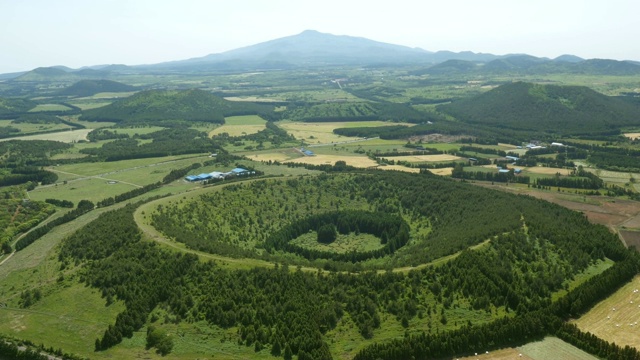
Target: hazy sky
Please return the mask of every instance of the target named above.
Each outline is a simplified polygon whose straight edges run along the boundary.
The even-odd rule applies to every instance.
[[[394,0],[390,1],[330,0],[6,0],[0,0],[0,73],[28,70],[41,66],[63,65],[75,68],[101,64],[148,64],[203,56],[299,33],[307,29],[338,35],[348,35],[429,50],[473,51],[497,54],[526,53],[536,56],[554,57],[569,53],[585,58],[599,58],[640,60],[640,0]]]

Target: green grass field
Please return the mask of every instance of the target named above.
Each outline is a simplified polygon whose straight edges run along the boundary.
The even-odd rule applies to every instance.
[[[0,120],[0,127],[5,127],[9,126],[20,130],[19,134],[26,135],[36,132],[50,131],[55,130],[67,130],[71,127],[65,124],[59,123],[47,123],[43,124],[25,123],[13,123],[13,120]]]
[[[226,132],[229,136],[240,136],[254,134],[266,128],[266,121],[257,115],[247,115],[245,116],[241,116],[225,117],[225,124],[209,132],[209,136],[212,137]]]
[[[555,337],[547,337],[543,340],[530,343],[520,347],[517,349],[523,354],[534,360],[562,359],[571,360],[596,360],[598,358],[583,351]]]

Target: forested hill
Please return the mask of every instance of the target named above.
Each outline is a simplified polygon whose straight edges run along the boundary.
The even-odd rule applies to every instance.
[[[224,117],[232,115],[257,114],[267,116],[271,113],[272,106],[244,103],[236,103],[228,101],[202,90],[196,90],[172,91],[152,90],[140,92],[132,96],[113,103],[107,106],[86,111],[82,116],[82,120],[125,122],[130,123],[170,121],[198,121],[218,123],[224,123]]]
[[[10,114],[21,113],[26,112],[36,106],[35,102],[25,99],[14,99],[0,98],[0,115],[5,115]]]
[[[94,95],[103,92],[128,92],[137,90],[136,87],[114,81],[106,80],[83,80],[78,82],[77,82],[68,87],[63,89],[58,92],[59,95],[68,96],[85,97]]]
[[[560,135],[581,135],[612,134],[617,133],[620,127],[640,124],[640,106],[598,93],[586,87],[545,85],[517,82],[504,85],[474,97],[439,106],[439,110],[453,116],[463,122],[494,127]]]

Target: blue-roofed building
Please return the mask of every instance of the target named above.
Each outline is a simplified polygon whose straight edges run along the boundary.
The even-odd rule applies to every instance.
[[[312,151],[308,150],[305,150],[303,151],[304,155],[309,156],[315,156],[315,155]]]
[[[514,156],[505,156],[505,158],[515,161],[518,161],[519,159],[518,157]]]
[[[249,173],[249,171],[245,169],[241,168],[235,168],[231,170],[231,172],[237,175],[241,175],[244,174]]]
[[[515,174],[520,174],[522,171],[522,169],[516,168],[514,171]]]
[[[190,175],[185,177],[186,180],[191,182],[196,181],[198,181],[198,176],[194,175]]]
[[[511,171],[508,169],[499,169],[498,172],[501,173],[508,173]]]
[[[205,180],[210,179],[213,177],[208,173],[204,173],[197,175],[199,181],[200,180]]]

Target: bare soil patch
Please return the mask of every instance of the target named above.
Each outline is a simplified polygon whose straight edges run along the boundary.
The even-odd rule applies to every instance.
[[[640,249],[640,232],[638,231],[620,230],[619,233],[622,238],[627,246],[630,247],[635,247],[636,249]]]
[[[638,138],[640,138],[640,133],[635,132],[637,133],[624,133],[623,135],[628,138],[634,140]]]

